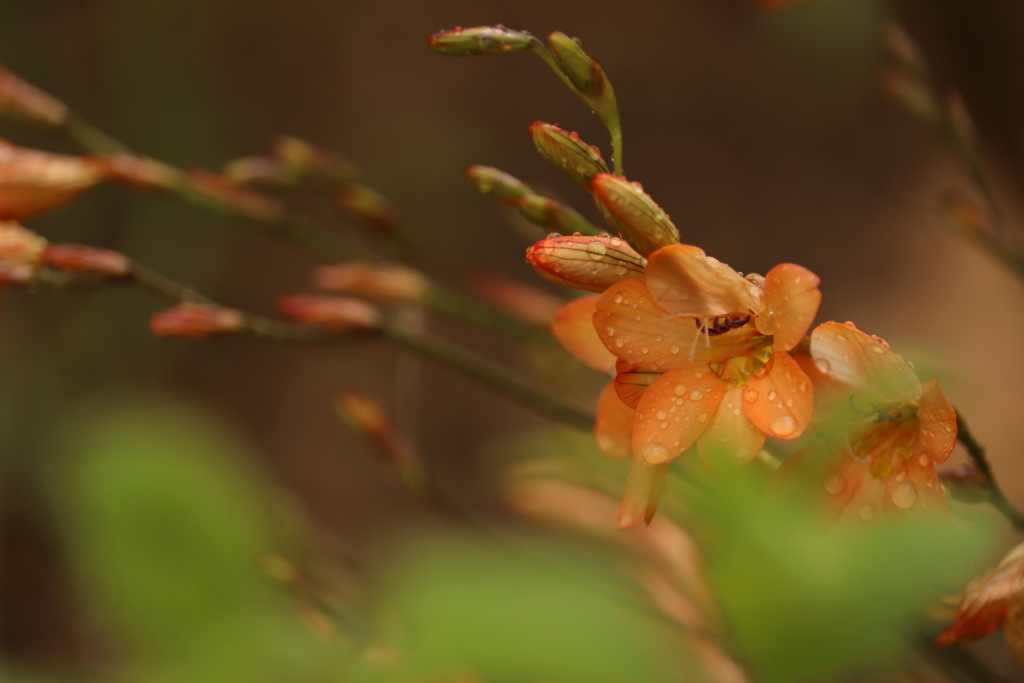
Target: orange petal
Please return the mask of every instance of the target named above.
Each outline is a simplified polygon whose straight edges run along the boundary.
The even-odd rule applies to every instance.
[[[906,461],[906,480],[896,481],[897,477],[890,477],[886,493],[887,503],[904,510],[919,509],[931,512],[940,512],[947,513],[949,509],[946,493],[936,473],[934,461],[926,457],[915,456]]]
[[[785,263],[773,267],[765,277],[765,291],[764,308],[755,319],[758,330],[767,335],[774,335],[774,348],[788,351],[797,345],[807,333],[820,305],[822,295],[819,289],[820,278],[806,268],[793,264]]]
[[[551,332],[566,349],[587,366],[604,373],[613,374],[616,358],[603,344],[595,329],[593,319],[598,299],[597,294],[576,299],[565,304],[559,309],[555,319],[551,326]]]
[[[941,463],[946,460],[956,444],[958,430],[956,420],[956,413],[942,391],[937,378],[934,378],[923,385],[917,416],[920,423],[920,434],[918,440],[916,457],[928,457],[935,463]]]
[[[613,383],[617,394],[622,402],[627,406],[635,410],[643,394],[648,387],[664,373],[659,372],[638,371],[621,360],[616,366],[618,372]]]
[[[747,381],[743,394],[743,405],[750,420],[761,430],[771,436],[784,439],[792,439],[801,435],[810,423],[814,400],[811,382],[795,360],[786,351],[775,351],[772,368],[762,377],[753,376]]]
[[[728,388],[711,423],[697,442],[698,453],[705,464],[712,468],[715,461],[730,461],[745,464],[754,458],[763,446],[766,439],[765,433],[750,421],[742,407],[744,387],[738,386]]]
[[[526,259],[542,277],[556,284],[579,289],[600,292],[627,277],[643,276],[645,260],[625,242],[617,237],[570,235],[560,235],[538,241],[527,250]]]
[[[709,425],[728,387],[710,368],[707,363],[693,362],[674,369],[661,376],[645,391],[638,404],[632,439],[633,451],[636,456],[652,464],[666,462],[677,457],[693,445]]]
[[[616,391],[614,382],[610,382],[601,393],[598,404],[594,433],[595,439],[600,450],[606,455],[617,458],[624,458],[631,455],[631,436],[635,410],[626,405],[619,397]]]
[[[759,312],[763,306],[764,292],[754,284],[748,281],[727,265],[707,256],[703,250],[691,245],[671,245],[658,250],[651,255],[647,269],[647,285],[658,306],[671,314],[708,318],[734,313]]]
[[[909,402],[917,400],[921,395],[921,385],[910,366],[899,356],[891,351],[886,341],[865,334],[849,324],[826,322],[816,328],[811,335],[811,354],[821,372],[859,391],[855,399],[860,405],[881,404],[893,401]]]
[[[1024,544],[1019,544],[1011,550],[996,568],[973,580],[966,588],[963,594],[963,600],[958,610],[955,623],[937,638],[937,642],[944,645],[975,640],[994,631],[1005,619],[1013,603],[1018,601],[1020,593],[1024,587]]]
[[[718,360],[738,355],[748,348],[751,339],[759,334],[753,325],[749,325],[713,337],[701,334],[694,318],[667,315],[656,306],[642,279],[630,278],[614,285],[600,296],[594,320],[598,335],[612,353],[638,369],[663,371],[697,359]]]
[[[618,513],[619,529],[628,530],[643,521],[649,524],[655,513],[664,489],[667,476],[668,464],[653,465],[637,460],[633,460],[627,479],[625,489]]]

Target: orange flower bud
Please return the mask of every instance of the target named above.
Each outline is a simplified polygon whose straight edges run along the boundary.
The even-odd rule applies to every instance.
[[[314,272],[313,283],[315,288],[341,293],[352,294],[376,300],[402,302],[422,302],[430,289],[429,280],[420,272],[412,268],[393,263],[375,264],[360,262],[346,262],[317,268]]]
[[[482,193],[491,195],[500,201],[507,202],[521,198],[533,192],[530,188],[511,175],[492,167],[476,165],[467,168],[465,174],[468,180]]]
[[[233,309],[200,304],[184,303],[155,313],[150,319],[150,330],[155,336],[164,337],[190,339],[204,338],[216,334],[235,332],[243,328],[244,320],[242,314]]]
[[[385,197],[368,185],[360,184],[354,184],[341,187],[336,196],[337,205],[350,213],[367,225],[386,235],[394,235],[398,218],[396,209]]]
[[[34,266],[22,264],[12,264],[0,262],[0,285],[19,284],[25,284],[31,281],[36,273]]]
[[[103,157],[106,170],[111,178],[140,187],[164,189],[172,188],[182,180],[182,173],[173,167],[151,158],[128,153],[118,153]]]
[[[306,180],[314,180],[332,183],[345,184],[354,182],[360,174],[354,164],[332,152],[313,145],[302,139],[290,136],[282,136],[274,141],[272,148],[272,156],[280,162],[278,182],[285,184],[294,184]]]
[[[598,229],[584,217],[573,209],[553,199],[535,194],[529,194],[508,203],[516,207],[522,215],[530,221],[549,230],[564,233],[579,233],[589,235],[598,235]]]
[[[42,237],[13,221],[0,222],[0,261],[9,266],[35,266],[40,264],[47,241]]]
[[[342,297],[298,294],[282,296],[278,300],[278,308],[286,316],[300,323],[322,327],[338,333],[366,329],[373,329],[380,326],[382,318],[380,311],[372,305],[360,300]]]
[[[535,39],[530,33],[511,30],[499,25],[495,26],[483,26],[464,29],[460,27],[437,33],[431,36],[428,43],[431,48],[441,54],[452,56],[466,56],[497,53],[501,52],[526,50],[532,47]]]
[[[130,267],[130,262],[125,256],[112,250],[96,248],[79,244],[49,244],[42,253],[42,260],[45,264],[61,270],[99,275],[111,277],[119,277],[127,274]]]
[[[627,277],[643,277],[646,260],[620,238],[604,236],[580,236],[575,235],[549,237],[534,244],[526,251],[526,260],[544,278],[556,284],[577,289],[600,292]]]
[[[337,414],[354,430],[366,437],[374,447],[379,457],[386,463],[396,468],[403,482],[411,488],[417,488],[425,483],[424,474],[417,454],[411,445],[395,428],[386,411],[376,402],[364,395],[348,391],[338,396],[333,404]]]
[[[565,301],[542,290],[514,279],[487,272],[480,272],[473,275],[471,282],[472,288],[486,300],[499,309],[530,324],[546,328],[553,323],[559,310]]]
[[[612,174],[597,174],[591,185],[591,189],[605,218],[640,254],[647,256],[662,247],[679,242],[679,232],[666,213],[644,192],[640,184]]]
[[[286,176],[282,162],[278,159],[264,156],[252,156],[234,160],[226,164],[222,170],[222,175],[231,182],[236,184],[271,185],[279,186],[296,184],[298,179]]]
[[[47,127],[57,127],[64,124],[68,116],[68,109],[62,102],[25,81],[0,65],[0,112]]]
[[[274,222],[282,219],[284,215],[284,208],[279,202],[236,185],[223,176],[203,169],[189,169],[187,173],[186,182],[191,189],[207,197],[216,203],[230,207],[234,211],[261,221]]]
[[[531,137],[537,149],[541,155],[568,175],[576,182],[587,189],[596,174],[608,173],[609,169],[598,148],[584,143],[575,132],[569,132],[554,124],[537,121],[530,126]]]
[[[106,174],[106,163],[98,159],[54,154],[17,146],[0,139],[0,220],[21,220],[65,203],[82,191],[101,181]]]

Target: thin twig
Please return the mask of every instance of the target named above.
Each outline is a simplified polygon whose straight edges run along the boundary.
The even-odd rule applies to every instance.
[[[965,447],[978,472],[984,477],[989,501],[1013,526],[1017,531],[1024,531],[1024,515],[1012,505],[1002,492],[997,482],[984,448],[976,440],[962,416],[957,412],[958,439]]]

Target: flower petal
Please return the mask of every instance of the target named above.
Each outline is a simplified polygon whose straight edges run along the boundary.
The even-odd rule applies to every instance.
[[[728,387],[710,368],[707,363],[693,362],[668,371],[647,388],[639,402],[633,429],[633,453],[639,458],[654,465],[676,458],[693,445],[709,425]]]
[[[650,257],[646,273],[648,287],[658,306],[671,314],[708,318],[734,313],[759,312],[763,306],[764,292],[727,265],[707,256],[703,250],[691,245],[670,245],[655,252]]]
[[[559,309],[555,319],[551,326],[551,332],[568,351],[587,366],[604,373],[613,374],[616,358],[605,346],[595,329],[593,319],[598,299],[597,294],[573,300],[565,304]]]
[[[811,382],[795,360],[786,351],[775,351],[773,365],[763,377],[752,376],[746,383],[743,395],[743,405],[748,417],[761,430],[771,436],[784,439],[795,439],[804,432],[810,423],[814,400]]]
[[[596,415],[594,434],[599,449],[607,456],[618,458],[624,458],[632,455],[631,444],[631,435],[635,414],[635,410],[626,405],[619,397],[614,382],[609,382],[600,395]]]
[[[819,288],[820,278],[809,270],[799,265],[784,263],[773,267],[765,277],[765,289],[764,308],[755,319],[757,327],[765,335],[774,335],[774,348],[788,351],[800,343],[817,314],[822,296]]]
[[[598,334],[610,352],[638,369],[663,371],[697,359],[718,360],[741,354],[759,334],[752,324],[714,337],[701,333],[695,318],[668,315],[656,306],[643,280],[631,277],[616,284],[599,296],[594,322]]]
[[[613,284],[627,277],[643,276],[645,260],[619,237],[571,235],[561,235],[538,241],[527,250],[526,259],[542,277],[556,284],[574,288],[598,292],[603,291]]]
[[[637,460],[633,460],[627,479],[625,489],[618,513],[618,523],[621,530],[629,529],[644,521],[648,524],[652,520],[665,487],[668,468],[668,463],[653,465]]]
[[[1024,587],[1024,544],[1019,544],[1012,549],[995,568],[971,581],[964,590],[962,602],[958,610],[955,623],[937,638],[938,643],[944,645],[975,640],[994,631],[1002,623]]]
[[[956,444],[958,431],[955,411],[942,391],[937,378],[934,378],[923,385],[917,416],[920,423],[920,434],[918,440],[916,457],[928,457],[935,463],[940,464],[946,460]]]
[[[697,441],[698,452],[703,462],[712,470],[714,461],[730,461],[745,464],[754,458],[763,446],[766,439],[765,433],[754,425],[743,410],[743,400],[744,386],[728,387],[723,397],[714,418],[704,433]]]
[[[907,402],[916,401],[921,395],[921,385],[909,364],[890,350],[886,341],[865,334],[850,324],[826,322],[816,328],[811,335],[811,355],[822,372],[858,391],[858,395],[854,396],[855,402],[866,407],[872,404],[880,405],[892,401]]]
[[[617,394],[622,402],[627,406],[635,410],[642,395],[649,386],[663,374],[662,372],[640,371],[620,360],[616,365],[617,373],[613,383]]]

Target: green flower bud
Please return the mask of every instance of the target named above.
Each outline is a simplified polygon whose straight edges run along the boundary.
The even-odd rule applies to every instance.
[[[467,168],[465,174],[468,180],[482,193],[491,195],[500,201],[507,202],[519,199],[533,192],[530,188],[511,175],[492,167],[476,165]]]
[[[596,174],[608,173],[609,169],[598,148],[589,145],[582,141],[576,133],[566,131],[557,125],[539,121],[530,125],[530,134],[537,149],[543,157],[569,175],[574,181],[587,188]]]
[[[679,234],[677,229],[665,213],[642,189],[639,183],[631,182],[622,177],[610,174],[598,174],[591,183],[591,190],[603,215],[640,254],[648,256],[659,248],[679,242]]]
[[[464,29],[460,27],[435,34],[429,39],[429,46],[438,53],[451,56],[463,56],[489,54],[510,51],[518,51],[530,49],[535,39],[527,32],[514,31],[499,25],[497,26],[483,26]]]

